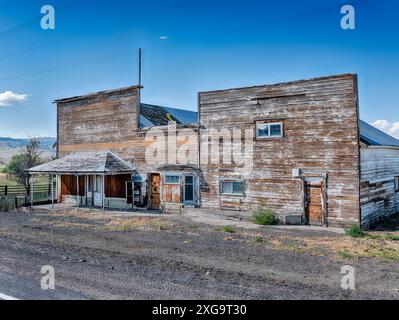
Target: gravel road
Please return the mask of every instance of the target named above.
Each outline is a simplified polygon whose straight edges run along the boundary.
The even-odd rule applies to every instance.
[[[346,260],[327,254],[317,254],[281,248],[269,244],[296,238],[319,237],[337,239],[344,236],[325,231],[291,230],[269,227],[254,231],[237,228],[234,233],[207,225],[193,222],[182,217],[146,218],[116,218],[108,216],[80,214],[51,214],[47,212],[37,212],[29,213],[20,212],[16,213],[0,213],[0,292],[20,299],[263,299],[399,299],[399,262],[372,258]],[[348,264],[356,269],[356,290],[348,291],[341,289],[341,267]],[[40,288],[41,266],[54,266],[56,290],[45,291]]]

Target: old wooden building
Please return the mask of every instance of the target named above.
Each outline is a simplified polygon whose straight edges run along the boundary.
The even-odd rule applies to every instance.
[[[359,120],[357,76],[348,74],[286,83],[198,93],[198,113],[141,103],[140,94],[142,88],[137,86],[57,100],[58,150],[58,163],[50,163],[30,170],[32,174],[50,174],[58,177],[58,201],[76,202],[80,205],[126,208],[139,207],[167,212],[180,212],[186,208],[199,208],[221,214],[236,215],[249,220],[253,211],[263,206],[269,206],[283,223],[298,223],[329,226],[368,225],[399,211],[399,141]],[[94,161],[93,157],[101,157],[101,162]],[[113,165],[107,166],[108,157]]]

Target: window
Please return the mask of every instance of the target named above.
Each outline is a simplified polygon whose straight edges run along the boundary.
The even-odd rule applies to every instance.
[[[244,185],[243,181],[222,181],[221,184],[221,194],[224,195],[243,195],[244,193]]]
[[[165,184],[180,184],[180,176],[176,175],[165,175]]]
[[[395,184],[394,182],[395,186],[395,192],[399,192],[399,176],[395,177]]]
[[[264,138],[282,138],[283,136],[283,123],[258,123],[256,126],[256,134],[257,138],[263,139]]]

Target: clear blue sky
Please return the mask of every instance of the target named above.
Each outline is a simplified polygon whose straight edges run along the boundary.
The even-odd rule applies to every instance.
[[[343,31],[340,26],[340,5],[358,2],[334,0],[319,1],[311,0],[303,1],[285,0],[277,1],[255,0],[242,1],[226,0],[167,0],[163,1],[91,0],[0,0],[0,94],[10,91],[15,94],[27,95],[26,101],[13,102],[6,106],[0,106],[0,136],[56,136],[56,110],[52,103],[54,99],[137,84],[136,49],[143,47],[143,102],[196,110],[198,91],[264,84],[342,73],[359,73],[361,117],[366,121],[387,120],[392,123],[399,122],[399,40],[399,2],[394,0],[369,0],[354,5],[356,10],[356,31]],[[56,10],[56,30],[45,31],[40,28],[40,7],[45,4],[53,4]],[[47,70],[58,69],[54,72],[42,73]],[[77,67],[67,67],[87,62]]]

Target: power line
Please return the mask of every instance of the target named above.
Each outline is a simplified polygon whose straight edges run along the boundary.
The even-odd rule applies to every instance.
[[[19,79],[35,76],[47,73],[51,73],[56,71],[73,68],[85,65],[114,59],[132,54],[131,50],[130,52],[126,52],[96,59],[95,60],[91,60],[84,62],[53,68],[40,71],[21,75],[16,76],[2,79],[0,79],[0,82],[2,82]]]
[[[29,26],[35,23],[42,18],[41,16],[39,17],[35,17],[34,19],[26,21],[23,23],[15,26],[7,30],[0,32],[0,38],[3,38],[20,31],[25,29]],[[82,2],[83,0],[78,1],[76,0],[64,6],[59,9],[57,9],[57,12],[63,11],[73,6]]]
[[[215,33],[210,33],[191,38],[178,42],[174,42],[154,47],[146,49],[143,49],[143,51],[153,51],[167,47],[180,44],[182,42],[184,42],[206,38],[216,37],[231,33],[232,32],[241,31],[244,29],[250,29],[255,28],[269,24],[273,23],[277,23],[296,19],[316,14],[333,10],[340,9],[343,5],[336,5],[324,8],[316,10],[304,12],[286,17],[282,17],[266,21],[253,24],[238,26],[230,29]],[[363,4],[372,0],[359,0],[354,2],[350,5],[356,5]]]
[[[2,82],[34,76],[66,69],[73,68],[80,66],[98,62],[102,61],[115,59],[119,57],[128,55],[133,53],[131,51],[123,53],[97,59],[80,63],[70,65],[62,66],[54,68],[16,76],[2,79],[0,79],[0,82]],[[209,37],[222,35],[237,30],[237,29],[242,30],[242,28],[248,28],[257,27],[261,25],[289,20],[294,19],[301,17],[331,10],[336,8],[339,6],[335,6],[312,11],[302,13],[295,15],[280,18],[261,23],[243,26],[217,33],[208,34],[201,37]],[[175,43],[165,45],[151,48],[144,50],[147,51],[151,51],[155,50],[169,46],[179,44],[175,42]],[[358,4],[367,2],[372,0],[360,0],[351,4]]]
[[[11,57],[20,55],[33,51],[51,46],[55,45],[53,44],[58,44],[62,42],[64,42],[64,40],[60,40],[58,41],[57,41],[46,43],[36,46],[30,48],[15,52],[2,56],[0,56],[0,60],[2,60],[7,59]]]
[[[0,9],[1,9],[7,6],[12,4],[17,1],[19,0],[12,0],[7,2],[6,2],[2,4],[0,4]]]
[[[20,55],[36,50],[56,44],[63,41],[61,40],[62,41],[57,41],[46,44],[44,44],[25,49],[17,52],[12,53],[2,56],[0,56],[0,60],[6,59],[15,56]],[[161,8],[161,10],[172,9],[184,6],[191,3],[195,0],[184,0],[176,3],[170,6],[165,6]],[[32,21],[27,22],[32,24]],[[13,2],[17,1],[19,0],[13,0]],[[10,23],[7,25],[11,25]],[[36,20],[37,19],[33,20],[36,21]],[[130,20],[125,20],[128,21]]]

